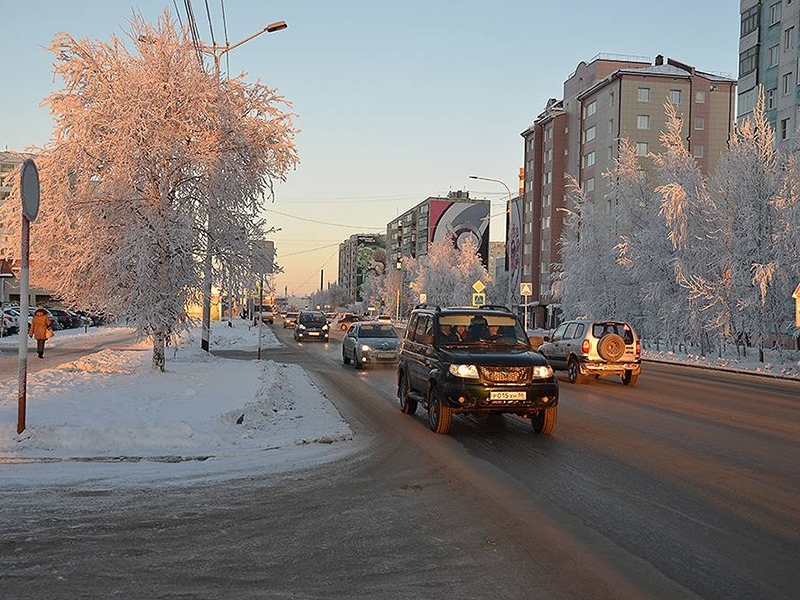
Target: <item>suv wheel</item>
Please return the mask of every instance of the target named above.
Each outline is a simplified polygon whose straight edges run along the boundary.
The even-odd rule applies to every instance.
[[[631,386],[635,385],[638,379],[638,374],[631,370],[627,370],[621,377],[623,384],[627,386]]]
[[[625,352],[625,342],[622,337],[616,334],[611,333],[606,335],[605,335],[598,341],[597,348],[597,352],[603,359],[611,362],[615,362],[622,358]]]
[[[541,410],[536,414],[531,417],[531,421],[534,431],[538,434],[548,435],[551,434],[556,424],[557,418],[557,406],[553,406]]]
[[[568,379],[570,383],[575,384],[579,384],[583,382],[583,377],[580,372],[580,366],[577,360],[573,356],[569,361],[567,369]]]
[[[418,406],[418,401],[409,397],[407,378],[405,373],[401,373],[398,393],[401,412],[407,415],[414,415]]]
[[[431,430],[437,434],[447,434],[450,428],[452,416],[452,410],[444,404],[442,397],[436,393],[434,385],[429,389],[428,408],[428,423]]]

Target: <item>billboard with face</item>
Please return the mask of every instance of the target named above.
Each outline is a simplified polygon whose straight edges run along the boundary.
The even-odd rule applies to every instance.
[[[455,248],[461,249],[467,239],[471,239],[478,249],[484,266],[488,268],[489,242],[489,226],[490,202],[455,202],[444,200],[432,200],[430,203],[429,242],[450,241]]]
[[[508,266],[509,292],[510,297],[507,302],[509,306],[514,306],[520,303],[518,292],[522,278],[522,220],[523,198],[519,196],[511,200],[510,212],[507,227],[506,237],[507,241],[506,247]]]

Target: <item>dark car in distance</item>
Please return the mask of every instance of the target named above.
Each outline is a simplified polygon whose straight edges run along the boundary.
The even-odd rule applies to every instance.
[[[301,310],[298,314],[297,320],[294,329],[294,337],[295,341],[299,341],[318,340],[327,342],[329,338],[329,326],[328,321],[324,313],[320,311],[310,310]]]
[[[434,433],[446,434],[449,430],[453,414],[461,413],[483,415],[509,413],[529,418],[536,433],[551,434],[556,424],[559,389],[553,370],[542,355],[533,349],[517,316],[505,307],[498,306],[441,308],[429,305],[418,305],[411,314],[399,358],[397,378],[397,393],[402,413],[413,415],[421,403],[427,410],[428,424]]]

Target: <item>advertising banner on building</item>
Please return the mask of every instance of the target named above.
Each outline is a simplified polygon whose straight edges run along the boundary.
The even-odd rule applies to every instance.
[[[453,202],[445,200],[435,200],[430,202],[429,242],[437,242],[447,240],[451,242],[455,248],[462,248],[467,239],[471,239],[478,249],[484,266],[488,268],[489,242],[489,226],[490,206],[489,202],[474,203],[470,202]]]
[[[511,201],[510,213],[507,225],[506,239],[507,239],[506,247],[510,296],[507,302],[511,307],[519,304],[520,300],[516,293],[520,288],[520,284],[522,281],[522,220],[523,198],[518,196]]]

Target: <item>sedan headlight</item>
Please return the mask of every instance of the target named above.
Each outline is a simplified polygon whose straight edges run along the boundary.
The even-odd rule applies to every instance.
[[[328,325],[324,325],[321,329],[323,331],[328,331],[329,328]]]
[[[533,377],[537,379],[543,379],[550,378],[553,374],[553,369],[548,365],[541,366],[535,366],[533,369]]]
[[[452,375],[463,378],[478,379],[479,377],[478,369],[476,365],[454,364],[449,366],[449,371]]]
[[[368,345],[367,344],[363,344],[361,347],[362,352],[371,352],[372,348]]]

